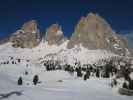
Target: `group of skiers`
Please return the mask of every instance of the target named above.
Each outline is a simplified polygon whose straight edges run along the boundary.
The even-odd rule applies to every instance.
[[[36,74],[33,78],[33,84],[36,85],[37,85],[38,82],[39,84],[39,76],[37,75]],[[18,85],[23,85],[23,78],[20,76],[18,79]]]

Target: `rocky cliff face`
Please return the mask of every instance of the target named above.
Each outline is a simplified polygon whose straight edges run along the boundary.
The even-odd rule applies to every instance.
[[[87,17],[82,17],[75,28],[75,30],[70,39],[70,43],[69,41],[68,46],[69,49],[75,47],[73,46],[78,45],[80,44],[84,46],[85,48],[92,49],[107,49],[113,51],[113,52],[122,54],[123,53],[127,50],[124,49],[127,48],[127,44],[128,44],[126,40],[126,39],[123,38],[117,35],[116,34],[112,29],[111,27],[103,18],[96,14],[92,13],[91,13],[86,16]]]
[[[71,37],[67,45],[67,48],[70,49],[77,45],[81,45],[86,48],[94,50],[99,49],[105,49],[113,52],[120,55],[125,55],[130,54],[130,49],[128,49],[128,44],[127,39],[124,38],[120,36],[113,31],[109,23],[100,16],[98,15],[93,13],[89,13],[86,17],[82,17],[76,26],[74,32]],[[51,26],[47,28],[46,33],[44,37],[41,37],[38,27],[38,25],[36,21],[34,20],[32,20],[25,23],[24,24],[21,28],[11,35],[12,36],[8,39],[0,41],[2,44],[8,41],[10,41],[13,43],[13,47],[30,48],[32,48],[36,46],[40,43],[41,39],[44,38],[45,42],[48,42],[48,45],[58,45],[62,44],[65,40],[67,40],[64,35],[60,25],[56,24],[52,24]]]
[[[24,23],[24,25],[19,29],[21,30],[18,30],[14,33],[13,34],[10,38],[10,40],[13,44],[13,47],[29,48],[32,48],[38,45],[40,41],[40,35],[37,22],[35,20],[31,20],[31,21]]]
[[[58,24],[53,24],[47,29],[45,37],[45,41],[47,41],[49,45],[55,45],[53,44],[59,45],[65,41],[65,38],[63,32],[61,28]]]

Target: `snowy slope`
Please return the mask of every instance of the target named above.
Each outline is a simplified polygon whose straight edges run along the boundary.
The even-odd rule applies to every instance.
[[[5,45],[0,45],[0,72],[5,72],[11,76],[18,78],[19,76],[23,76],[26,72],[28,72],[30,76],[28,77],[34,77],[31,75],[40,73],[42,71],[44,72],[45,70],[44,65],[43,67],[41,62],[42,62],[46,60],[51,60],[59,61],[61,65],[62,64],[67,64],[74,65],[76,61],[77,62],[81,62],[81,65],[86,64],[91,64],[95,63],[101,59],[106,59],[117,55],[114,54],[110,52],[103,50],[89,50],[85,48],[83,48],[80,44],[79,48],[78,46],[76,46],[72,49],[67,49],[66,46],[68,42],[68,40],[61,45],[59,46],[56,45],[50,46],[46,43],[48,42],[41,42],[37,47],[32,49],[20,48],[13,48],[11,43],[3,44]],[[15,76],[13,75],[17,75],[17,77]]]
[[[0,73],[0,100],[41,100],[45,100],[43,99],[50,100],[132,100],[132,97],[122,96],[112,91],[111,87],[109,86],[109,82],[111,81],[104,79],[90,79],[86,81],[86,82],[81,79],[76,78],[71,76],[68,73],[60,71],[57,71],[53,72],[46,72],[42,74],[40,72],[40,81],[42,81],[42,83],[36,86],[34,86],[33,87],[32,82],[28,81],[30,85],[17,86],[16,84],[16,80],[10,76],[9,76],[4,73]],[[9,95],[8,97],[4,97],[1,95],[5,94],[3,95]],[[59,82],[58,80],[63,80],[63,82]]]
[[[45,60],[50,59],[58,60],[62,63],[65,64],[65,63],[73,65],[76,62],[81,62],[81,64],[90,64],[94,63],[100,59],[104,59],[109,58],[113,56],[118,56],[114,54],[105,50],[89,50],[83,47],[81,46],[83,45],[77,46],[73,47],[75,48],[69,49],[66,48],[68,41],[66,41],[61,45],[59,46],[55,45],[49,46],[47,42],[41,42],[37,47],[32,49],[20,48],[13,48],[11,43],[8,43],[0,46],[0,62],[6,61],[11,59],[9,58],[12,57],[15,59],[20,59],[27,60],[27,59],[31,61],[32,64],[39,63],[41,62],[38,60],[43,59]],[[52,57],[48,56],[51,55],[52,55]]]
[[[84,48],[80,45],[80,47],[76,46],[72,49],[67,49],[66,46],[68,41],[65,42],[65,43],[59,46],[56,45],[50,46],[45,42],[40,43],[40,45],[35,48],[31,49],[29,49],[13,48],[11,43],[8,43],[0,46],[0,100],[5,100],[3,99],[10,100],[45,100],[43,99],[50,100],[93,100],[124,100],[126,99],[131,100],[132,98],[133,97],[121,96],[117,93],[111,92],[113,91],[110,86],[110,80],[108,79],[98,79],[94,78],[90,79],[85,82],[82,78],[77,78],[75,74],[73,75],[67,72],[63,71],[51,71],[49,72],[45,71],[44,67],[40,67],[40,62],[41,60],[45,60],[52,59],[61,61],[61,63],[65,63],[72,64],[72,65],[77,61],[81,61],[81,64],[92,64],[96,62],[100,59],[104,59],[109,58],[116,55],[110,52],[103,50],[88,50]],[[38,74],[40,83],[36,86],[33,85],[32,80],[34,75]],[[24,85],[20,86],[17,85],[17,81],[20,76],[23,78],[23,84]],[[18,59],[21,59],[21,62],[18,61]],[[25,72],[29,72],[26,75]]]

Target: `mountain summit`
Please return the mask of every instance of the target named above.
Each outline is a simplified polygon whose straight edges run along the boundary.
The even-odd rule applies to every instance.
[[[64,33],[63,32],[60,25],[56,24],[52,24],[46,31],[45,40],[47,41],[49,45],[58,45],[62,44],[63,41],[65,41]]]
[[[30,20],[32,21],[29,21],[23,24],[23,26],[19,29],[21,30],[17,30],[15,33],[14,32],[10,38],[10,40],[13,44],[14,47],[28,48],[32,48],[38,45],[40,40],[40,35],[37,22],[34,20]]]
[[[71,49],[75,47],[81,47],[81,46],[89,50],[96,50],[98,49],[110,51],[116,54],[123,55],[129,55],[130,53],[128,46],[128,44],[127,39],[126,39],[119,35],[112,29],[110,24],[103,18],[97,14],[93,13],[89,13],[88,15],[84,17],[85,16],[81,17],[81,18],[76,26],[74,31],[67,43],[67,49]],[[10,42],[12,42],[12,46],[16,48],[18,47],[23,48],[33,48],[39,45],[40,41],[43,39],[45,43],[46,41],[50,47],[52,45],[56,45],[58,46],[62,44],[67,40],[62,30],[61,26],[57,24],[53,24],[49,27],[46,30],[46,32],[43,38],[42,36],[38,28],[38,23],[34,19],[23,24],[21,28],[14,33],[13,33],[9,39]],[[4,41],[0,41],[0,43],[1,43],[6,42]],[[7,40],[5,41],[7,42]]]
[[[125,54],[125,48],[128,48],[126,39],[123,38],[117,35],[112,29],[109,23],[106,22],[102,17],[97,14],[91,13],[90,13],[85,17],[81,17],[81,18],[77,25],[76,25],[74,33],[72,35],[68,44],[68,47],[69,49],[75,47],[73,46],[78,45],[80,44],[86,48],[91,49],[105,49],[110,50],[116,53]]]

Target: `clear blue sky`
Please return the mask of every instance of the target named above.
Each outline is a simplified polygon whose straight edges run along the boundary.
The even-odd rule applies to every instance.
[[[119,32],[122,31],[132,31],[133,29],[133,0],[0,0],[0,37],[4,37],[16,31],[16,29],[20,28],[23,23],[29,20],[33,19],[37,20],[40,25],[40,28],[42,32],[49,26],[54,23],[58,23],[61,25],[66,36],[70,36],[71,34],[74,30],[74,28],[81,16],[84,16],[88,14],[86,13],[92,12],[96,12],[103,17],[112,25],[113,29]]]

